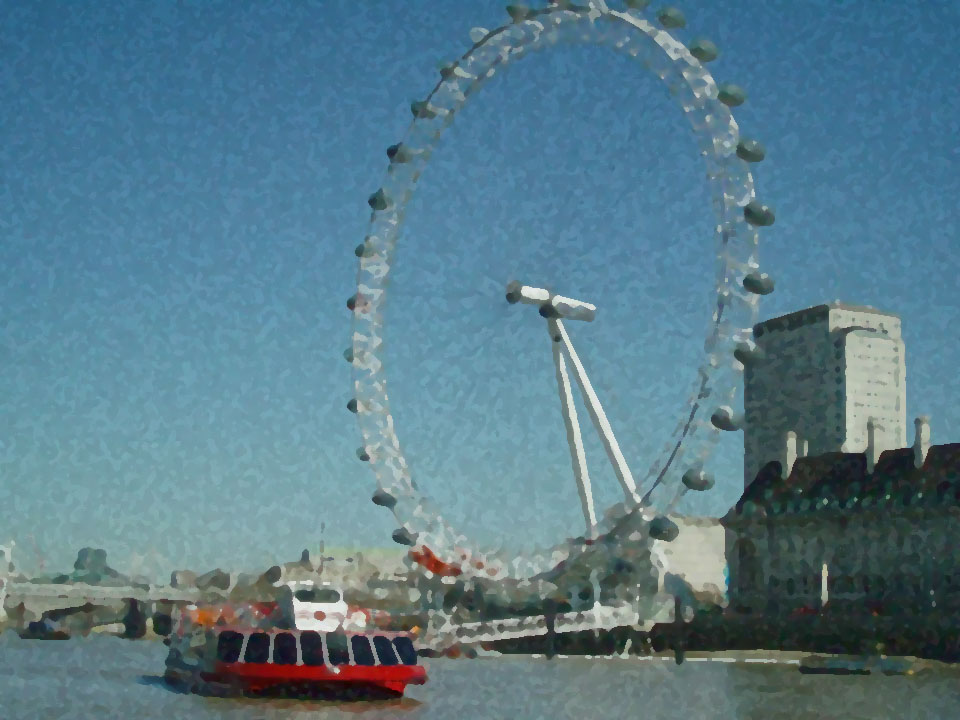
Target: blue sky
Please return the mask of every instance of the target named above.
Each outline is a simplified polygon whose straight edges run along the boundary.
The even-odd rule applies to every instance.
[[[360,435],[344,404],[351,394],[350,369],[341,356],[351,334],[345,300],[354,290],[357,245],[370,219],[366,198],[380,185],[388,146],[400,140],[410,121],[409,102],[424,97],[437,81],[437,66],[467,50],[471,26],[495,27],[507,19],[500,2],[390,1],[23,4],[0,0],[0,262],[0,538],[14,538],[25,567],[69,568],[79,546],[102,545],[119,569],[260,565],[317,544],[324,521],[328,544],[387,546],[393,518],[369,502],[374,477],[354,454]],[[657,78],[605,48],[562,47],[518,61],[470,102],[444,137],[411,204],[398,253],[387,319],[389,376],[398,432],[416,479],[456,524],[483,542],[549,543],[579,531],[580,521],[543,321],[529,308],[505,306],[501,289],[514,278],[597,303],[598,321],[570,329],[635,474],[644,474],[678,419],[702,352],[711,291],[713,216],[692,134]],[[708,36],[722,49],[712,74],[747,88],[749,101],[735,113],[744,134],[764,141],[769,156],[756,173],[758,195],[777,209],[777,225],[762,234],[761,263],[779,284],[760,309],[764,318],[838,298],[900,313],[907,347],[908,415],[931,414],[934,442],[960,441],[960,415],[955,406],[960,253],[960,96],[954,72],[960,5],[922,2],[694,2],[682,3],[689,24],[680,37]],[[720,514],[735,501],[743,482],[740,435],[725,437],[714,459],[718,488],[686,511]],[[587,449],[599,504],[616,500],[615,482],[598,442],[588,432]]]

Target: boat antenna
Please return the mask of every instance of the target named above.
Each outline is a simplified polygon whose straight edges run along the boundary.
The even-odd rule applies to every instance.
[[[320,562],[318,568],[318,574],[322,576],[323,572],[324,565],[325,559],[325,547],[324,538],[325,526],[325,522],[321,522],[320,545]]]

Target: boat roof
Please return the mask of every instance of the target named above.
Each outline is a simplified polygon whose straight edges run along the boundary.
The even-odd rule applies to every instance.
[[[337,634],[343,634],[349,636],[384,636],[389,638],[398,637],[405,637],[416,638],[416,633],[407,631],[367,630],[345,630],[341,629],[330,631],[320,631],[300,629],[265,628],[256,628],[248,626],[234,625],[223,625],[210,628],[215,634],[230,631],[244,634],[253,633],[278,634],[283,633],[298,635],[309,632],[322,635]]]

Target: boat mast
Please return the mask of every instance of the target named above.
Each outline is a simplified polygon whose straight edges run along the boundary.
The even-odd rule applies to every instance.
[[[325,546],[324,542],[325,522],[321,522],[320,553],[320,562],[317,571],[319,576],[322,578],[325,559]]]

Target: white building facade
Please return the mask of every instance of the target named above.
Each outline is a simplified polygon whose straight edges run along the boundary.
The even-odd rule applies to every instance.
[[[905,351],[899,317],[870,308],[836,303],[806,309],[760,323],[753,330],[761,361],[746,366],[744,398],[745,421],[744,456],[745,487],[750,484],[764,465],[772,460],[789,461],[783,454],[793,452],[800,457],[833,452],[865,452],[868,442],[868,423],[872,428],[877,453],[906,445],[906,394]]]

